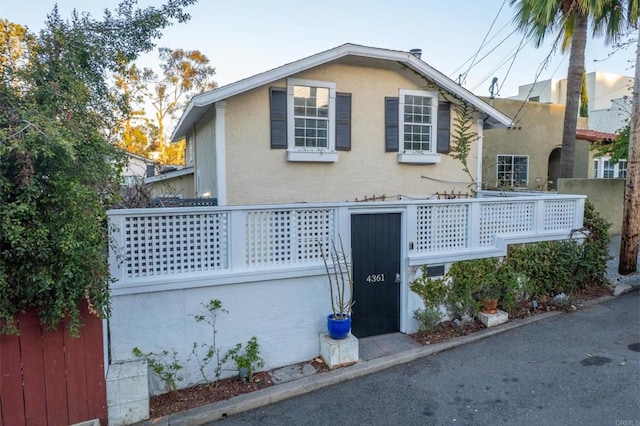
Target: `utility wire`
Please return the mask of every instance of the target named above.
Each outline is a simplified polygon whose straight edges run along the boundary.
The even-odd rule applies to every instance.
[[[482,78],[471,90],[475,90],[481,85],[489,78],[499,69],[506,64],[508,60],[513,58],[514,61],[517,55],[524,47],[522,40],[519,45],[511,50],[507,56],[501,60],[501,62],[497,65]],[[512,67],[510,65],[509,69]],[[512,64],[513,66],[513,61]]]
[[[556,50],[559,43],[561,39],[564,34],[562,32],[558,32],[558,33],[550,51],[540,65],[536,73],[534,81],[527,95],[523,101],[521,106],[517,111],[512,120],[513,124],[517,124],[522,118],[518,119],[518,117],[524,107],[527,103],[529,96],[532,92],[542,72],[548,65],[551,58],[553,54]],[[560,64],[559,64],[555,71],[559,68]]]
[[[485,35],[482,42],[480,46],[477,50],[469,67],[465,73],[464,74],[463,78],[466,78],[471,69],[474,65],[475,64],[475,60],[480,52],[484,46],[487,39],[501,12],[503,8],[506,3],[506,0],[503,0],[503,2],[498,12],[494,18],[489,29]]]
[[[503,78],[501,83],[498,89],[498,93],[497,94],[499,95],[501,90],[507,79],[509,75],[516,58],[519,52],[521,51],[525,44],[526,34],[524,34],[516,51],[513,56],[513,58],[508,68],[506,73]]]
[[[485,59],[499,47],[513,35],[517,30],[518,29],[515,29],[504,38],[494,47],[476,62],[475,63],[474,65],[477,65]],[[466,73],[465,76],[466,78]]]
[[[473,59],[476,54],[475,54],[470,57],[464,62],[455,70],[449,75],[449,78],[451,78],[461,69],[468,63]],[[506,27],[510,25],[510,22],[506,22],[487,42],[487,44],[494,40]]]

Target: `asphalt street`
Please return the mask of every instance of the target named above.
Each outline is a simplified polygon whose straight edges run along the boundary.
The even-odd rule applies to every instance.
[[[428,357],[240,414],[212,423],[216,425],[478,425],[584,425],[640,426],[640,292],[635,291],[606,302],[588,307],[571,314],[561,315],[539,321]]]

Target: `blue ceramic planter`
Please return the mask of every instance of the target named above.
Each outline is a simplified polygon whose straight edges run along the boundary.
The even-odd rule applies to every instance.
[[[349,315],[344,319],[334,319],[332,314],[327,315],[327,326],[328,332],[331,338],[338,340],[346,338],[349,334],[351,327],[351,319]]]

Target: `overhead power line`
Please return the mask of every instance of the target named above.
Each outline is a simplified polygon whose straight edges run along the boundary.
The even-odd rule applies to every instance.
[[[489,29],[485,35],[482,42],[480,46],[477,50],[469,67],[462,77],[461,80],[467,77],[468,74],[474,65],[476,57],[477,57],[484,46],[487,39],[501,12],[503,8],[506,3],[506,0],[503,0],[503,2],[499,9],[490,26]]]

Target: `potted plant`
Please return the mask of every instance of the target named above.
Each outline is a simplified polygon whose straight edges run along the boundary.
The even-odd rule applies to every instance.
[[[351,268],[343,246],[341,237],[339,237],[339,251],[334,241],[332,241],[328,254],[322,249],[322,255],[329,284],[332,313],[327,316],[327,327],[329,335],[334,339],[344,339],[349,335],[351,328],[351,313],[354,302],[352,298],[353,294],[353,280]],[[333,265],[330,269],[329,261]],[[330,261],[326,258],[330,255]]]
[[[501,294],[502,286],[498,275],[499,261],[496,257],[456,262],[452,265],[448,273],[452,281],[450,293],[448,297],[448,307],[458,316],[465,316],[474,317],[479,305],[484,313],[495,313],[497,309],[497,304]]]
[[[497,311],[498,303],[502,293],[503,287],[510,273],[507,265],[500,262],[498,258],[489,258],[479,260],[478,272],[481,307],[481,311],[486,314],[495,314]]]

